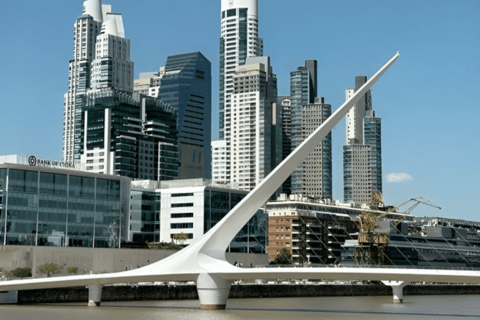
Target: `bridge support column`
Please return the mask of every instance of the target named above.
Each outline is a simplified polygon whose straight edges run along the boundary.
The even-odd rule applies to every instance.
[[[88,288],[89,291],[88,296],[89,296],[88,299],[89,299],[88,304],[89,307],[99,307],[101,303],[102,290],[102,286],[100,285],[89,285]]]
[[[393,303],[398,304],[402,304],[403,302],[403,288],[409,284],[409,282],[397,281],[383,281],[381,282],[388,286],[392,287],[393,297]]]
[[[199,275],[197,279],[197,290],[202,310],[223,310],[225,309],[231,285],[231,281],[228,281],[214,275],[204,273]]]

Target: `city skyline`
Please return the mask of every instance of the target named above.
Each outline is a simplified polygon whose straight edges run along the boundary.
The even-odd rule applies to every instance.
[[[387,202],[396,205],[410,198],[423,196],[443,207],[442,212],[419,206],[413,213],[475,219],[478,212],[479,173],[475,171],[479,154],[475,147],[478,131],[475,127],[475,95],[478,91],[479,66],[477,56],[480,42],[475,31],[480,25],[475,16],[480,4],[474,1],[462,1],[460,7],[452,1],[427,1],[420,4],[410,1],[399,4],[387,4],[380,2],[331,4],[300,1],[295,7],[279,6],[269,7],[269,1],[260,1],[260,35],[265,41],[265,55],[272,56],[272,64],[279,79],[279,95],[289,94],[289,72],[308,59],[318,59],[318,95],[325,97],[334,111],[343,102],[344,90],[351,87],[353,76],[363,74],[370,76],[385,58],[398,50],[403,54],[397,66],[373,90],[374,107],[383,119],[384,196]],[[0,78],[2,110],[0,129],[14,134],[0,144],[1,154],[36,154],[44,157],[61,158],[63,96],[68,86],[68,61],[71,57],[71,41],[72,23],[78,16],[78,2],[41,4],[31,1],[32,12],[47,12],[55,5],[57,13],[49,23],[39,24],[36,16],[24,17],[29,23],[25,25],[14,24],[15,14],[1,19],[0,28],[10,33],[0,35],[11,51],[1,53],[1,61],[11,61]],[[142,72],[154,70],[165,61],[167,55],[201,51],[212,63],[213,81],[213,138],[218,138],[218,50],[220,1],[206,4],[189,1],[174,3],[149,3],[149,7],[157,7],[170,13],[159,21],[153,20],[155,10],[133,7],[131,1],[105,1],[123,14],[128,37],[132,42],[132,59],[135,63],[135,78]],[[334,199],[343,199],[341,150],[345,140],[343,121],[333,130],[333,177]],[[194,15],[204,18],[182,30],[179,18]],[[35,30],[30,30],[33,38],[23,43],[20,36],[26,32],[22,28],[35,26]],[[40,54],[23,56],[23,45],[34,46]],[[326,13],[317,16],[325,19],[325,24],[308,21],[317,11]],[[29,96],[20,90],[27,75],[30,79]],[[14,3],[8,3],[5,12],[24,12]],[[359,34],[357,15],[362,17],[366,35]],[[283,25],[278,17],[289,14],[289,23]],[[392,181],[414,179],[401,183],[388,182],[387,175]],[[294,36],[305,31],[304,38]],[[174,33],[169,28],[179,28]],[[144,26],[150,26],[147,33]],[[316,33],[305,32],[311,29]]]

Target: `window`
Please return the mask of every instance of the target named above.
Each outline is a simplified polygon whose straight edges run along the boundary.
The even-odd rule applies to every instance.
[[[172,223],[171,225],[171,229],[189,229],[193,228],[193,223]]]
[[[193,218],[193,213],[180,213],[178,214],[171,214],[171,218],[175,219],[176,218]]]
[[[176,204],[172,204],[171,207],[173,208],[188,207],[192,207],[195,205],[192,203],[174,203]]]
[[[181,194],[172,194],[171,197],[187,197],[194,196],[194,194],[192,193],[183,193]]]
[[[236,9],[231,9],[227,10],[227,17],[237,16],[236,15]]]

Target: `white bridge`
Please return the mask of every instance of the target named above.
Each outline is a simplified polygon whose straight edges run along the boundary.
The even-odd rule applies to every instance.
[[[295,279],[352,280],[375,280],[382,281],[393,288],[394,302],[403,302],[402,289],[410,282],[436,282],[480,284],[480,271],[383,268],[255,268],[238,268],[228,263],[224,255],[229,244],[240,230],[291,174],[345,115],[352,108],[395,61],[399,57],[398,53],[386,64],[363,86],[278,166],[251,192],[214,227],[203,236],[181,251],[160,261],[139,269],[117,273],[94,275],[89,275],[0,282],[0,291],[23,290],[85,286],[89,287],[89,306],[99,306],[101,301],[102,286],[108,284],[166,281],[196,281],[200,302],[202,309],[225,309],[232,280],[247,279]]]

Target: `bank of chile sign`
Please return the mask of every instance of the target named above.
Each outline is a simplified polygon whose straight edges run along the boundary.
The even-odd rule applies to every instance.
[[[75,169],[75,164],[61,161],[50,160],[42,159],[38,159],[34,156],[30,156],[28,160],[28,162],[30,166],[51,167],[55,167],[71,169]]]

